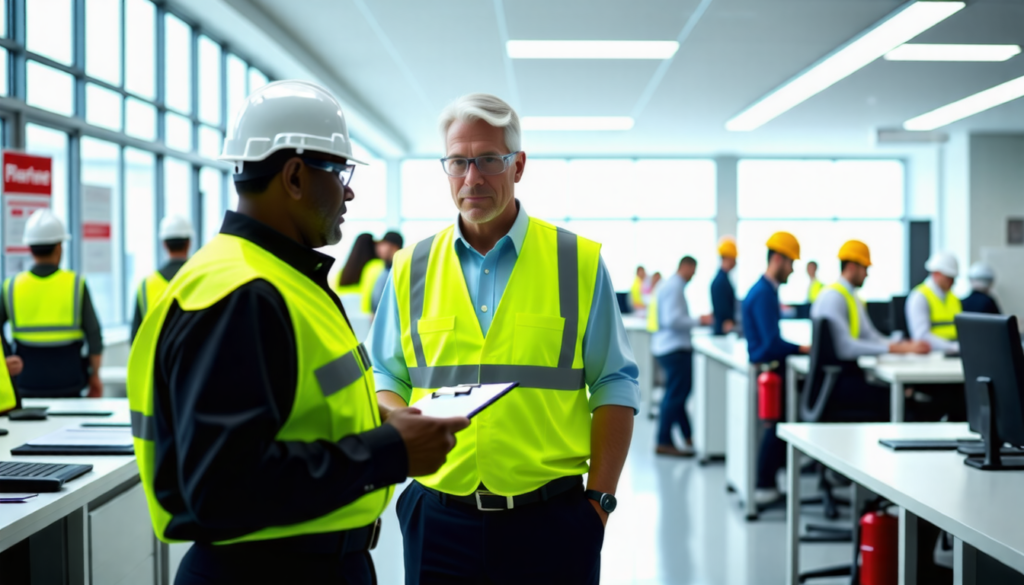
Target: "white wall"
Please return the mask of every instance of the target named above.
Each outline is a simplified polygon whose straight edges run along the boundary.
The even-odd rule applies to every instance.
[[[1007,217],[1024,217],[1024,135],[975,135],[970,136],[970,256],[972,261],[981,260],[981,247],[1006,247]]]
[[[965,133],[955,133],[950,136],[949,142],[942,146],[941,165],[939,176],[940,183],[939,198],[939,219],[936,223],[933,251],[946,251],[954,253],[964,270],[969,265],[970,237],[970,171],[969,136]],[[954,290],[958,296],[966,296],[969,290],[969,286],[965,279],[959,279]]]

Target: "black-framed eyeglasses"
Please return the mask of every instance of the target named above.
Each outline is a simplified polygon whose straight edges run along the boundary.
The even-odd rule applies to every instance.
[[[347,186],[353,177],[355,168],[355,164],[345,164],[327,160],[303,157],[300,157],[305,164],[313,168],[337,174],[343,186]]]
[[[475,165],[480,173],[484,175],[497,175],[505,172],[515,157],[521,150],[504,155],[485,155],[472,158],[462,157],[449,157],[440,159],[445,173],[452,177],[463,177],[468,174],[470,165]]]

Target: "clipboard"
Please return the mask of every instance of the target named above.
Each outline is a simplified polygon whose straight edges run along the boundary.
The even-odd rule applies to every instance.
[[[519,385],[518,382],[492,384],[466,384],[453,387],[444,387],[410,405],[419,409],[424,416],[443,417],[464,416],[471,419]]]

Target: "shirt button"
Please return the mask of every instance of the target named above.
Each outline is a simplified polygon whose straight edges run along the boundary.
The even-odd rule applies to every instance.
[[[482,312],[486,312],[488,311],[488,307],[486,305],[482,305],[481,308]]]
[[[490,272],[490,270],[489,269],[485,269],[484,272],[485,274],[489,274]]]

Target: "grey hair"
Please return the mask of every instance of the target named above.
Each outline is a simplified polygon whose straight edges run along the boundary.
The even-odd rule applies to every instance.
[[[519,117],[513,108],[506,102],[494,95],[481,93],[475,93],[461,96],[445,107],[440,117],[440,128],[443,138],[446,139],[449,128],[456,121],[469,122],[480,120],[494,127],[504,129],[505,144],[510,153],[521,151],[521,129]]]

